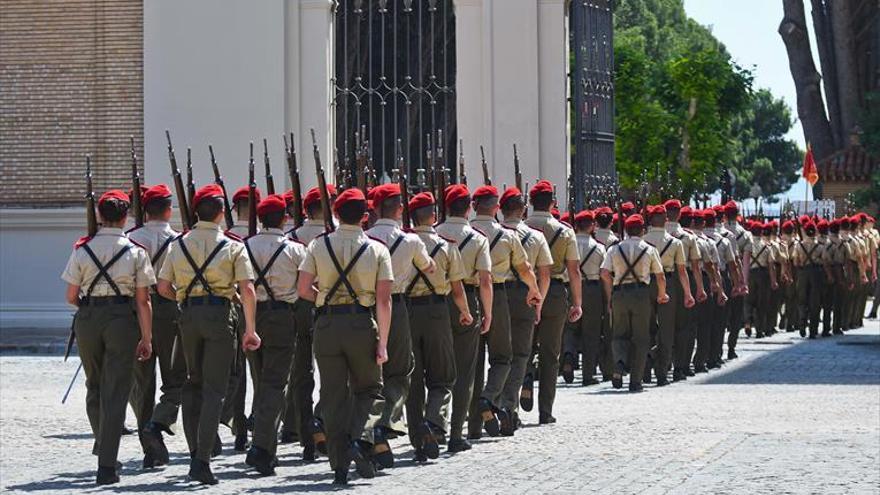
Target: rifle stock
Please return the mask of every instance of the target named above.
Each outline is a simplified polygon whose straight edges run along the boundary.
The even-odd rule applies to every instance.
[[[130,135],[130,149],[132,172],[132,190],[131,203],[132,215],[134,219],[135,227],[139,227],[143,225],[144,221],[144,214],[141,202],[141,183],[137,163],[137,158],[135,148],[134,137]]]
[[[284,138],[285,150],[288,163],[288,167],[291,183],[291,188],[293,195],[292,215],[295,229],[299,227],[303,224],[301,185],[296,156],[294,137],[293,131],[290,134],[289,148],[286,135]]]
[[[459,168],[458,181],[462,184],[467,185],[467,179],[465,169],[465,162],[463,150],[463,141],[461,138],[459,141],[459,158],[458,162]]]
[[[492,183],[491,178],[489,174],[488,167],[485,156],[484,148],[482,144],[480,147],[481,159],[481,163],[483,178],[484,185],[491,185]]]
[[[520,192],[524,192],[523,189],[522,177],[519,160],[516,143],[513,144],[514,160],[515,184],[516,188],[520,190]]]
[[[256,189],[254,163],[253,142],[250,142],[249,147],[249,165],[248,200],[248,236],[252,236],[256,234],[257,227],[256,204]]]
[[[175,155],[170,136],[170,132],[166,129],[165,131],[170,164],[176,192],[178,199],[178,206],[180,211],[181,221],[184,229],[191,229],[194,224],[194,219],[187,200],[186,190],[184,186],[179,168],[177,164]]]
[[[214,173],[215,183],[220,186],[223,192],[225,221],[227,229],[231,229],[234,225],[234,221],[231,206],[229,202],[228,195],[223,179],[220,173],[219,168],[216,162],[212,145],[209,144],[209,151],[213,173]]]
[[[264,151],[264,155],[265,177],[267,185],[267,195],[275,194],[275,190],[274,179],[271,172],[270,160],[268,152],[267,139],[263,138]]]
[[[332,233],[335,229],[332,219],[332,214],[330,204],[330,200],[326,180],[320,158],[320,154],[317,143],[313,127],[310,131],[313,144],[313,154],[315,163],[318,186],[324,220],[325,231]]]

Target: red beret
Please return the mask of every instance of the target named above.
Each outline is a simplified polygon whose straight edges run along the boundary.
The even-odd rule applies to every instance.
[[[613,215],[613,211],[610,207],[606,206],[601,206],[603,207],[600,207],[595,210],[595,214],[596,216],[603,215]]]
[[[560,211],[557,209],[559,208],[551,208],[550,212],[552,216],[558,220],[562,219],[561,218]]]
[[[776,220],[771,220],[768,224],[771,228],[775,229],[779,227],[779,222]]]
[[[867,222],[869,217],[868,216],[866,213],[862,212],[859,213],[855,216],[858,217],[860,222]]]
[[[172,198],[172,193],[168,186],[164,184],[159,184],[148,188],[143,195],[142,201],[145,207],[149,203],[154,200]]]
[[[286,207],[286,203],[282,195],[273,194],[260,201],[257,207],[257,214],[261,216],[271,213],[285,211]]]
[[[99,199],[98,203],[99,205],[105,201],[112,199],[122,201],[126,203],[130,203],[130,196],[121,190],[115,189],[113,190],[109,190],[102,194]]]
[[[469,197],[470,193],[466,185],[462,184],[452,184],[454,185],[447,186],[444,192],[445,196],[445,203],[448,204],[460,199]]]
[[[143,198],[148,189],[148,187],[142,184],[141,186],[140,184],[140,198],[142,205],[143,203]],[[134,200],[133,199],[134,190],[132,187],[128,192],[128,196],[130,201]]]
[[[498,191],[496,187],[492,185],[484,185],[477,188],[472,195],[474,199],[482,197],[491,196],[499,197]]]
[[[689,206],[685,206],[681,208],[680,212],[680,216],[683,218],[692,218],[694,214],[694,213],[693,209]]]
[[[755,235],[760,236],[762,232],[763,228],[763,225],[759,222],[752,222],[749,228],[749,229],[753,235]]]
[[[578,212],[575,216],[575,222],[588,221],[594,221],[595,217],[593,212],[589,210],[583,210],[585,211]]]
[[[571,224],[570,223],[570,213],[567,211],[561,214],[559,220],[562,222]]]
[[[414,210],[422,207],[431,206],[435,204],[435,199],[432,193],[428,192],[420,192],[411,198],[409,205],[410,210]]]
[[[818,222],[817,227],[820,232],[825,233],[829,230],[830,225],[828,221],[824,219],[822,219]]]
[[[399,184],[395,183],[385,183],[387,184],[382,184],[371,189],[368,194],[371,200],[376,204],[378,204],[386,200],[395,196],[400,196],[401,192]]]
[[[502,195],[498,204],[503,205],[508,200],[515,197],[522,197],[522,193],[518,188],[514,187],[509,187],[511,188],[506,189]],[[534,191],[534,188],[531,189]]]
[[[546,180],[540,180],[532,187],[529,193],[530,197],[540,193],[553,193],[553,187],[552,183]]]
[[[657,215],[666,215],[666,207],[663,205],[656,205],[652,206],[650,205],[646,207],[646,212],[648,216]]]
[[[283,194],[283,198],[285,201],[285,203],[289,205],[292,204],[295,198],[293,191],[294,190],[289,190],[284,193]]]
[[[644,227],[644,220],[642,216],[638,214],[634,214],[626,218],[625,223],[625,228],[636,227]]]
[[[353,187],[347,189],[337,196],[337,197],[333,204],[334,211],[337,211],[341,207],[346,204],[353,201],[361,201],[366,203],[366,197],[360,189]]]
[[[724,206],[724,213],[729,216],[733,216],[737,214],[738,210],[738,206],[735,201],[729,200]]]
[[[816,228],[816,224],[811,220],[806,223],[803,225],[804,230],[815,230]]]
[[[772,224],[772,222],[767,222],[762,225],[763,233],[763,235],[771,235],[773,232],[774,228]]]
[[[236,204],[241,201],[247,201],[249,193],[249,186],[243,186],[235,191],[233,198],[233,204]],[[261,193],[259,188],[255,188],[255,199],[258,204],[261,199]]]
[[[724,213],[724,206],[719,204],[720,205],[715,205],[710,208],[715,212],[717,216],[723,215]]]
[[[302,202],[304,208],[307,208],[314,203],[320,201],[320,193],[319,188],[315,187],[306,192]]]
[[[680,200],[676,199],[669,199],[663,203],[663,205],[667,210],[670,209],[681,209],[681,204]]]
[[[792,221],[788,220],[789,221],[785,221],[782,225],[782,230],[783,232],[790,233],[794,231],[794,224]]]
[[[612,216],[612,223],[615,223],[615,225],[618,221],[618,217],[619,217],[618,213],[614,213]]]
[[[702,210],[702,216],[704,220],[709,221],[713,221],[716,219],[716,215],[715,211],[711,208],[707,208],[707,209]]]
[[[867,221],[869,223],[875,223],[875,218],[869,215],[868,214],[866,222]]]
[[[629,214],[630,212],[634,212],[636,209],[635,205],[631,202],[627,201],[629,202],[626,202],[621,205],[621,209],[625,214]]]
[[[801,215],[798,219],[799,223],[802,225],[806,224],[806,222],[810,221],[810,217],[807,215]]]
[[[192,208],[196,208],[200,202],[204,199],[211,198],[223,198],[223,191],[221,187],[216,184],[209,184],[204,186],[197,191],[193,197],[193,201]]]
[[[851,216],[849,219],[851,226],[854,228],[858,226],[860,222],[860,218],[858,214]]]

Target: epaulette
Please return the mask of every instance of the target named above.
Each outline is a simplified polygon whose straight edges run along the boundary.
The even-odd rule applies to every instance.
[[[378,238],[368,235],[367,236],[367,237],[382,244],[382,245],[387,247],[387,244],[382,240]]]
[[[316,239],[327,235],[331,232],[325,231],[319,234],[314,238]]]
[[[525,224],[528,228],[535,231],[543,234],[543,230],[537,228],[527,224]]]
[[[482,231],[478,228],[471,226],[472,229],[476,232],[484,237],[488,237],[485,232]]]
[[[85,236],[80,238],[74,243],[74,248],[75,250],[81,247],[89,242],[93,237],[89,236]]]
[[[457,241],[451,238],[449,238],[439,234],[437,234],[440,238],[450,243],[455,244],[457,243]]]
[[[140,243],[134,240],[129,238],[128,240],[133,244],[138,247],[143,248],[141,249],[147,250],[147,247]]]
[[[242,238],[236,234],[228,230],[224,231],[224,235],[229,238],[235,241],[239,242],[243,242]]]
[[[517,231],[518,230],[514,227],[511,227],[506,225],[502,223],[498,224],[503,228],[509,230]]]
[[[292,242],[305,246],[307,245],[298,239],[290,237],[291,236],[285,236],[285,239]]]
[[[126,236],[127,235],[142,228],[144,226],[142,225],[138,226],[133,227],[125,232]]]
[[[572,225],[569,223],[565,221],[561,221],[560,219],[560,223],[565,226],[571,229],[573,229]]]

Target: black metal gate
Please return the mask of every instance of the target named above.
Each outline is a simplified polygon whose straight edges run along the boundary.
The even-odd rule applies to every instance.
[[[574,59],[569,79],[571,85],[572,179],[571,187],[577,209],[584,209],[588,196],[594,198],[604,195],[610,185],[617,182],[614,148],[614,109],[612,0],[571,0],[569,18],[570,25],[569,44]]]
[[[455,72],[455,18],[452,0],[341,0],[336,3],[334,16],[335,60],[333,84],[334,92],[333,98],[336,159],[340,168],[353,173],[355,157],[359,152],[365,153],[380,182],[387,181],[399,162],[398,143],[410,177],[415,178],[417,169],[426,167],[429,135],[435,158],[439,147],[446,151],[442,155],[447,168],[455,171],[456,143]]]

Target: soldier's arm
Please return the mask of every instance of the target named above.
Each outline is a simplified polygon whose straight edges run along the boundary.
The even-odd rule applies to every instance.
[[[676,271],[679,278],[680,283],[683,289],[684,299],[683,303],[686,308],[691,308],[694,304],[694,299],[690,288],[689,279],[686,269],[684,264],[676,264]]]
[[[260,345],[260,338],[257,336],[255,315],[256,311],[256,295],[253,280],[247,279],[238,281],[239,292],[244,313],[245,319],[245,332],[242,341],[242,346],[244,351],[252,351],[258,349]]]
[[[691,271],[695,276],[696,300],[701,302],[705,300],[707,296],[703,284],[702,277],[698,275],[701,273],[700,260],[695,259],[690,261],[691,265]]]
[[[600,278],[601,278],[606,301],[608,301],[608,305],[607,310],[610,315],[611,308],[611,304],[612,282],[611,274],[609,270],[605,268],[600,268]]]
[[[582,315],[582,296],[581,292],[582,286],[580,269],[578,260],[566,260],[566,266],[569,277],[569,285],[571,296],[571,305],[569,309],[568,319],[571,323],[578,321]]]
[[[68,283],[65,296],[65,300],[72,306],[79,306],[79,300],[80,286],[75,284]]]
[[[487,333],[491,327],[492,318],[493,296],[494,298],[493,287],[493,282],[491,273],[487,270],[479,270],[479,289],[483,320],[480,332],[482,334]]]
[[[150,358],[152,351],[151,343],[152,339],[152,309],[149,291],[149,287],[137,287],[135,295],[136,307],[136,311],[139,324],[141,337],[136,350],[136,354],[138,361],[145,361]]]
[[[376,356],[377,364],[381,365],[388,360],[387,351],[387,345],[390,328],[392,306],[391,302],[392,280],[377,280],[376,285],[376,317],[379,334],[379,340],[376,352]]]
[[[315,275],[307,271],[301,270],[299,272],[297,284],[297,292],[300,297],[310,302],[314,303],[317,296],[317,292],[313,284],[314,283]]]
[[[468,326],[473,322],[464,288],[461,280],[451,281],[451,294],[454,302],[460,313],[459,322],[462,326]]]

